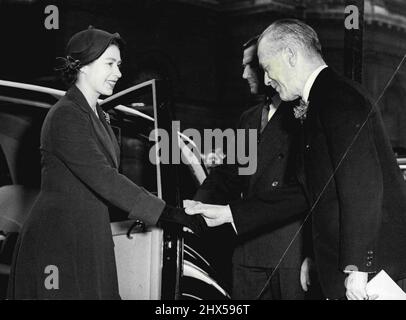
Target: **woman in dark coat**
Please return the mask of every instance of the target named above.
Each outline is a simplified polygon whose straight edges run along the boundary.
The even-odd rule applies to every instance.
[[[20,234],[13,260],[8,291],[9,299],[119,299],[118,284],[112,236],[108,209],[111,204],[129,212],[129,217],[139,219],[148,225],[154,225],[158,222],[173,221],[189,227],[194,230],[204,227],[201,220],[189,220],[182,210],[165,206],[165,202],[135,184],[118,172],[119,160],[119,147],[115,137],[97,101],[100,95],[111,95],[115,85],[121,76],[120,67],[121,62],[120,49],[123,43],[118,33],[112,34],[98,29],[90,28],[74,35],[68,43],[63,71],[73,85],[61,99],[51,108],[44,122],[41,135],[42,173],[41,192]]]

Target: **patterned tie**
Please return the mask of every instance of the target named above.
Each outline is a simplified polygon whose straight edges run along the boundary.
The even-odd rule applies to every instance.
[[[266,126],[268,122],[268,118],[270,107],[269,103],[265,103],[264,107],[263,105],[261,120],[261,124],[260,133],[262,133]]]

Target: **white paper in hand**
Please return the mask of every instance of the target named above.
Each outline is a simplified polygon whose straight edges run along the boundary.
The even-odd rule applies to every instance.
[[[376,300],[406,300],[406,294],[396,283],[384,270],[381,270],[373,279],[369,281],[366,287],[367,294],[370,296],[376,294],[379,296]]]

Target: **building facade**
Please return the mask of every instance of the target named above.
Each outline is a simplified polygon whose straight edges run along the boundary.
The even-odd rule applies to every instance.
[[[242,44],[254,35],[259,33],[277,18],[292,17],[302,19],[315,28],[319,35],[327,63],[340,73],[344,72],[344,40],[345,0],[116,0],[90,0],[52,1],[59,9],[59,30],[45,30],[44,25],[44,7],[51,2],[34,0],[26,1],[2,0],[0,13],[3,41],[8,45],[0,64],[0,78],[30,82],[62,88],[62,84],[57,82],[53,68],[55,64],[54,57],[63,55],[63,47],[72,34],[91,25],[114,32],[118,32],[126,39],[127,47],[124,56],[124,75],[119,88],[153,77],[166,79],[171,85],[176,108],[176,117],[181,120],[183,128],[224,128],[232,126],[237,122],[240,113],[251,104],[248,88],[241,76]],[[406,148],[405,104],[406,90],[406,66],[400,67],[387,89],[383,90],[402,60],[406,50],[406,2],[402,0],[365,0],[364,15],[363,68],[363,83],[376,101],[380,98],[379,105],[394,147]]]

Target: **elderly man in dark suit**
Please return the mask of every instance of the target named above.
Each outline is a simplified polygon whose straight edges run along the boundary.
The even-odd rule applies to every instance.
[[[244,112],[240,119],[238,128],[246,130],[253,129],[258,130],[257,171],[252,175],[238,175],[238,165],[223,165],[213,170],[195,195],[195,199],[202,202],[222,204],[235,200],[243,202],[259,192],[270,191],[295,179],[295,169],[291,151],[291,140],[298,131],[299,127],[293,116],[292,104],[281,102],[279,96],[271,87],[265,88],[262,82],[264,72],[259,68],[257,53],[257,36],[243,45],[243,72],[242,76],[248,83],[251,94],[256,95],[260,94],[260,103]],[[266,283],[269,276],[275,269],[294,235],[299,229],[301,221],[298,217],[271,227],[267,226],[238,238],[233,257],[233,266],[232,295],[233,299],[255,299]],[[303,259],[303,250],[302,231],[294,241],[288,253],[283,259],[270,284],[262,296],[263,299],[303,299],[308,282],[308,275],[303,275],[303,290],[300,284],[301,263]],[[302,269],[307,269],[308,259]],[[248,134],[246,134],[246,145],[248,145]]]
[[[405,184],[389,142],[380,114],[363,89],[357,84],[341,77],[325,64],[321,54],[321,47],[316,32],[303,22],[291,19],[275,21],[264,31],[259,40],[258,51],[259,60],[266,73],[265,82],[277,90],[283,101],[290,101],[299,97],[304,101],[294,110],[302,125],[297,162],[297,176],[311,205],[309,214],[312,224],[315,258],[323,292],[326,298],[337,299],[345,296],[349,299],[369,299],[366,289],[368,278],[383,269],[396,280],[406,277],[406,191]],[[298,189],[281,188],[266,198],[274,208],[274,215],[266,215],[257,211],[256,218],[248,223],[242,213],[233,210],[233,206],[209,207],[203,205],[188,209],[189,213],[202,212],[210,226],[233,220],[239,234],[244,234],[262,226],[298,214],[298,210],[291,202]]]

